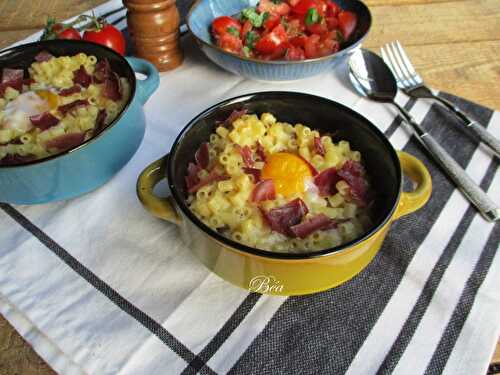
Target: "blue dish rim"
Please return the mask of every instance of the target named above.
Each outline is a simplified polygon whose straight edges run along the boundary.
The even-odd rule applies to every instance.
[[[105,133],[119,121],[132,102],[132,101],[135,96],[137,80],[136,81],[135,73],[129,62],[122,56],[112,49],[106,46],[81,40],[59,40],[38,41],[24,44],[16,46],[0,51],[0,56],[6,53],[10,53],[17,50],[23,50],[23,48],[32,47],[30,46],[58,43],[65,44],[69,43],[78,44],[84,43],[86,44],[90,43],[97,49],[101,48],[109,51],[123,59],[130,71],[132,79],[130,96],[120,112],[113,121],[104,128],[101,132],[78,145],[74,147],[53,155],[17,164],[5,165],[0,165],[0,169],[5,169],[27,167],[37,164],[41,164],[55,159],[76,151],[97,139]]]
[[[204,0],[196,0],[191,6],[186,18],[186,24],[189,31],[195,38],[198,43],[214,49],[226,55],[245,61],[255,63],[271,65],[277,65],[298,64],[311,63],[323,61],[330,59],[336,56],[340,56],[351,50],[357,48],[367,36],[372,26],[372,16],[370,10],[363,1],[356,1],[363,7],[364,7],[368,16],[368,26],[366,32],[356,42],[341,50],[329,55],[317,58],[290,61],[284,60],[264,60],[246,57],[231,53],[223,49],[212,43],[209,43],[197,36],[190,26],[192,14],[197,6]]]

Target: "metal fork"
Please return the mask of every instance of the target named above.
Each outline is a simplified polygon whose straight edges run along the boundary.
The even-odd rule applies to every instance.
[[[500,157],[500,141],[496,138],[477,122],[473,120],[466,114],[449,101],[434,94],[424,83],[420,75],[415,70],[407,55],[399,42],[395,41],[387,44],[381,48],[381,54],[384,61],[389,66],[397,80],[398,87],[404,91],[408,95],[417,98],[429,98],[437,100],[454,113],[478,138],[493,150],[497,157]]]

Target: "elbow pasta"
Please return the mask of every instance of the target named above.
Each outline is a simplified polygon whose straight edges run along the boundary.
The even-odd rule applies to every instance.
[[[106,76],[102,79],[93,79],[98,61],[95,56],[80,53],[74,56],[52,57],[44,62],[33,62],[28,69],[29,79],[23,81],[21,91],[9,86],[0,95],[0,165],[17,164],[50,156],[74,147],[98,134],[102,129],[113,121],[123,109],[130,96],[131,88],[127,79],[119,76],[119,100],[113,100],[107,97],[105,88],[106,82],[112,75],[110,70],[105,70]],[[76,79],[76,71],[83,69],[91,83],[84,84]],[[52,120],[47,123],[36,124],[36,116],[46,116]],[[62,106],[70,106],[70,110],[61,110]],[[81,104],[71,107],[71,102]]]
[[[331,168],[340,169],[348,161],[361,162],[361,153],[350,149],[350,145],[347,141],[333,142],[332,138],[302,124],[293,125],[279,121],[270,113],[264,113],[259,117],[255,114],[244,114],[228,126],[222,125],[217,126],[207,142],[208,166],[198,171],[195,176],[199,182],[207,179],[207,183],[196,191],[189,193],[186,202],[194,214],[205,224],[212,229],[233,240],[249,246],[269,251],[301,253],[335,247],[358,237],[365,233],[372,224],[368,205],[362,204],[354,198],[348,181],[341,179],[334,184],[335,192],[327,196],[320,196],[313,175],[307,175],[303,182],[304,188],[288,179],[283,191],[277,190],[273,198],[254,202],[254,196],[260,181],[254,174],[248,172],[248,168],[258,172],[263,180],[271,164],[269,160],[278,154],[285,158],[295,157],[308,168],[315,168],[318,173]],[[337,224],[331,227],[316,230],[304,237],[283,233],[273,229],[263,213],[286,205],[295,199],[300,199],[306,205],[308,213],[302,217],[301,222],[306,222],[318,215],[325,215]],[[279,185],[279,178],[289,179],[299,172],[285,169],[281,176],[271,178],[276,189]],[[244,148],[251,153],[251,169],[243,153]],[[223,178],[211,182],[210,177],[215,170]],[[319,141],[324,150],[320,153],[314,143]],[[266,156],[264,161],[258,150],[259,146]],[[293,185],[295,190],[287,191]]]

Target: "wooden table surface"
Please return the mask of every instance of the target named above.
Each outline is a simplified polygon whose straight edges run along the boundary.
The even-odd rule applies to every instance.
[[[416,68],[430,86],[455,94],[492,108],[500,110],[500,13],[500,0],[364,0],[373,13],[373,26],[364,46],[375,51],[382,45],[390,41],[398,40],[403,44]],[[103,0],[0,0],[0,49],[29,35],[42,28],[48,15],[61,19],[68,18],[104,2]],[[0,315],[0,375],[9,374],[49,374],[53,373],[5,320]],[[500,345],[491,361],[500,362]]]

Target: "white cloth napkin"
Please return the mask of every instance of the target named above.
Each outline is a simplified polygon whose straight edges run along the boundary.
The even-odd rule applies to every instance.
[[[277,84],[248,81],[226,72],[206,60],[188,35],[182,41],[186,59],[179,69],[162,74],[160,87],[145,106],[147,125],[146,136],[136,155],[111,181],[94,192],[69,201],[33,206],[0,205],[0,311],[55,371],[65,374],[271,373],[333,373],[370,374],[376,372],[470,374],[484,374],[500,331],[499,297],[500,261],[497,252],[500,226],[485,222],[410,138],[408,131],[399,125],[393,109],[361,98],[352,90],[344,68],[298,82]],[[335,289],[311,296],[289,298],[253,295],[218,278],[198,262],[182,242],[175,226],[150,216],[134,195],[137,176],[148,164],[168,152],[176,135],[195,114],[226,98],[250,92],[271,90],[298,91],[323,96],[354,108],[386,132],[395,148],[409,151],[425,161],[433,176],[435,189],[427,208],[395,223],[382,250],[369,267],[353,280]],[[500,185],[497,163],[487,151],[460,135],[445,112],[423,100],[413,101],[402,95],[397,100],[408,107],[417,120],[433,126],[431,131],[499,203]],[[500,138],[500,114],[454,98],[483,121]],[[120,6],[121,1],[111,1],[95,9],[97,15]]]

